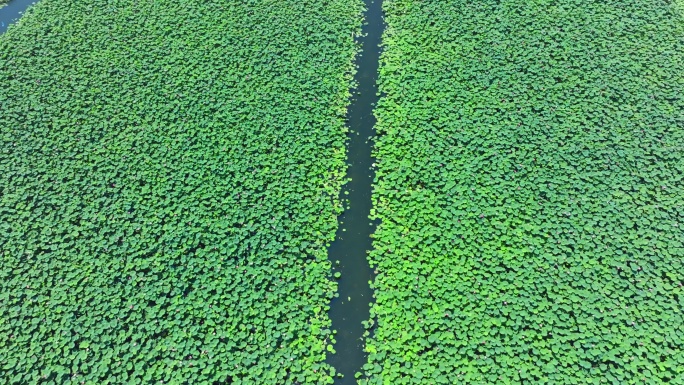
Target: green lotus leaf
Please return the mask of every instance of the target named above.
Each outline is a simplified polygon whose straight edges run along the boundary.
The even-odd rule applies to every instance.
[[[681,339],[667,339],[663,330],[681,330],[680,293],[659,288],[681,286],[684,237],[680,228],[682,221],[681,147],[684,142],[684,84],[679,81],[684,62],[680,41],[683,30],[681,6],[654,4],[639,0],[622,1],[619,7],[593,0],[575,2],[471,1],[432,1],[384,0],[386,28],[382,43],[375,145],[376,178],[373,193],[373,217],[381,222],[373,235],[374,248],[367,259],[380,273],[373,283],[376,300],[372,313],[377,325],[366,344],[387,355],[369,355],[362,384],[417,382],[418,370],[426,383],[536,383],[593,383],[604,378],[615,383],[644,382],[636,367],[649,372],[648,383],[673,382],[679,373],[657,358],[680,356],[684,350]],[[453,339],[437,332],[449,330]]]
[[[324,362],[327,351],[318,334],[329,332],[330,322],[325,313],[337,283],[330,279],[330,265],[302,262],[326,259],[325,242],[334,238],[341,202],[338,198],[345,174],[345,117],[356,45],[353,35],[361,29],[362,1],[284,2],[275,7],[269,1],[153,2],[48,0],[38,2],[0,37],[0,247],[0,303],[3,378],[7,383],[65,382],[103,383],[153,382],[180,383],[330,383],[335,372]],[[320,333],[310,333],[313,322]]]

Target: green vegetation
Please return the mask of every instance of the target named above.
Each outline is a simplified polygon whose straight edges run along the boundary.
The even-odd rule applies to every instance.
[[[575,384],[681,383],[684,373],[684,262],[684,23],[665,2],[640,0],[504,1],[429,1],[385,0],[387,24],[380,78],[383,97],[378,107],[377,180],[374,195],[374,216],[381,219],[370,260],[377,269],[374,337],[367,342],[368,363],[364,368],[364,383]]]
[[[334,370],[324,363],[326,351],[333,351],[326,308],[336,288],[325,246],[334,236],[341,205],[338,196],[344,177],[345,114],[356,49],[352,36],[360,30],[362,5],[359,1],[224,0],[150,1],[111,0],[105,1],[43,0],[0,38],[0,350],[0,369],[5,383],[151,383],[331,383]]]

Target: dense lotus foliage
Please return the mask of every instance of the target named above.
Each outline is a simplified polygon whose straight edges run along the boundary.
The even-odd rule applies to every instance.
[[[382,97],[378,106],[377,179],[374,194],[374,217],[381,219],[370,260],[377,270],[373,338],[367,341],[363,384],[439,383],[630,384],[681,383],[684,378],[684,109],[684,22],[665,1],[625,0],[569,0],[435,1],[385,0],[386,30],[380,77]]]
[[[325,247],[334,235],[341,206],[338,195],[344,180],[346,131],[344,119],[354,67],[355,36],[361,28],[362,4],[358,1],[257,0],[109,1],[43,0],[0,39],[0,370],[5,383],[253,383],[328,383],[335,371],[323,361],[333,342],[326,308],[336,289]]]

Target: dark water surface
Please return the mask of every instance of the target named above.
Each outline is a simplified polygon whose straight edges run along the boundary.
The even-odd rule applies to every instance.
[[[22,16],[24,12],[30,5],[35,4],[38,0],[11,0],[8,4],[3,7],[0,7],[0,34],[4,33],[7,29],[9,25],[13,23]]]
[[[355,79],[359,87],[354,91],[347,118],[350,131],[348,147],[348,166],[347,175],[352,180],[344,187],[348,194],[341,197],[350,201],[350,208],[339,217],[339,225],[335,240],[329,248],[329,258],[332,262],[334,270],[342,273],[338,289],[339,297],[332,300],[329,315],[332,321],[332,328],[337,330],[335,349],[337,354],[328,354],[327,362],[345,377],[336,379],[336,384],[356,384],[354,376],[366,362],[366,356],[363,350],[364,342],[362,338],[365,329],[361,322],[369,320],[369,311],[373,293],[368,283],[375,278],[367,260],[367,251],[371,249],[372,245],[370,236],[375,227],[368,218],[371,207],[371,185],[375,174],[371,168],[374,160],[371,156],[372,142],[371,137],[375,136],[373,109],[378,100],[376,82],[378,71],[381,37],[384,27],[382,8],[382,0],[365,0],[367,11],[362,35],[359,39],[362,50],[356,61],[358,66]]]

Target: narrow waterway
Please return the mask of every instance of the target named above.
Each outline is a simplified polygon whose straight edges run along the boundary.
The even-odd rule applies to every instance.
[[[7,29],[9,25],[13,23],[22,16],[26,9],[37,2],[37,0],[11,0],[8,4],[3,7],[0,7],[0,34],[4,33]]]
[[[350,202],[350,208],[339,217],[339,225],[335,240],[329,248],[329,257],[336,272],[342,273],[338,289],[339,297],[332,301],[329,315],[332,321],[332,327],[337,331],[335,348],[337,354],[329,354],[327,362],[345,377],[336,379],[336,384],[356,384],[354,376],[366,362],[366,356],[363,351],[364,343],[362,339],[365,330],[362,322],[369,319],[369,311],[373,293],[368,283],[375,278],[367,260],[367,252],[372,246],[371,235],[375,227],[368,218],[371,207],[371,196],[374,173],[372,169],[373,159],[371,155],[375,121],[373,110],[378,99],[376,82],[377,78],[381,38],[384,27],[382,8],[382,0],[365,0],[367,10],[361,36],[359,40],[362,50],[357,59],[358,68],[355,77],[357,88],[354,92],[347,118],[350,133],[348,145],[348,166],[347,176],[352,179],[346,186],[342,198]]]

